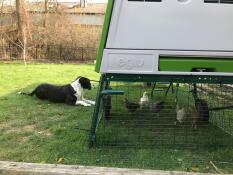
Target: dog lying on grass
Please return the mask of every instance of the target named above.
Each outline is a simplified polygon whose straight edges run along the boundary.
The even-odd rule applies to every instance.
[[[69,105],[77,105],[88,106],[95,105],[95,101],[88,100],[83,97],[84,93],[83,90],[86,89],[91,90],[92,86],[90,81],[91,80],[85,77],[77,77],[74,81],[69,84],[60,86],[51,84],[41,84],[39,85],[30,93],[19,92],[19,94],[32,96],[35,94],[39,99],[44,100],[48,100],[52,102],[59,103],[65,103]]]

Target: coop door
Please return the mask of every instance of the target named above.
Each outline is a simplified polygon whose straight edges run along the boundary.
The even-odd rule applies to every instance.
[[[233,71],[233,58],[220,58],[200,57],[188,57],[184,56],[180,57],[162,56],[160,56],[159,59],[159,70],[162,71],[166,71],[185,72],[219,72],[232,73]]]

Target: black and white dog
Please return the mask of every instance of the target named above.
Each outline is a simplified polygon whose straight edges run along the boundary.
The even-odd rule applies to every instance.
[[[31,93],[27,94],[28,93],[19,92],[19,94],[27,95],[32,96],[35,94],[39,99],[46,100],[57,103],[65,103],[69,105],[77,105],[88,106],[95,105],[95,101],[88,100],[83,97],[84,93],[83,90],[86,89],[91,90],[92,86],[90,81],[88,78],[84,77],[78,77],[76,80],[69,84],[60,86],[55,85],[51,84],[41,84],[36,87]]]

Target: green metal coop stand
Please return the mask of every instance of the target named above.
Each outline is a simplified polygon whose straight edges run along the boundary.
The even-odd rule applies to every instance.
[[[102,119],[100,114],[101,110],[100,106],[103,96],[107,94],[116,95],[121,95],[124,93],[120,91],[111,90],[107,90],[105,89],[109,87],[106,85],[110,82],[115,81],[123,81],[140,82],[158,82],[165,83],[169,82],[176,83],[199,83],[220,84],[233,84],[233,77],[219,76],[186,76],[182,75],[178,76],[169,75],[138,75],[118,74],[102,74],[101,76],[96,99],[96,104],[93,115],[92,120],[92,122],[89,137],[89,144],[90,148],[94,144],[96,137],[97,128],[100,121]]]
[[[89,145],[92,146],[95,142],[98,125],[101,120],[101,101],[104,95],[123,95],[123,91],[117,91],[108,87],[109,83],[118,81],[143,82],[180,83],[187,83],[194,84],[198,83],[219,84],[233,84],[233,25],[232,21],[233,15],[233,4],[229,3],[209,3],[205,0],[176,0],[172,1],[168,0],[141,1],[127,0],[109,0],[107,8],[103,30],[96,63],[96,72],[101,73],[95,108],[93,115],[91,129],[89,137]]]

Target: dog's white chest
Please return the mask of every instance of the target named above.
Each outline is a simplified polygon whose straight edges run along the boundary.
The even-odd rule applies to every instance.
[[[71,83],[71,85],[76,93],[74,95],[76,96],[77,100],[82,100],[83,96],[83,89],[79,83],[77,79],[75,82]]]
[[[77,93],[73,94],[76,96],[77,100],[81,100],[83,96],[83,89],[78,89],[80,90],[75,92]]]

